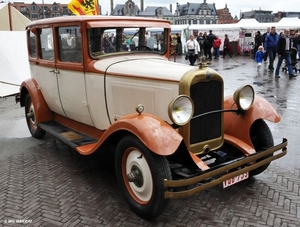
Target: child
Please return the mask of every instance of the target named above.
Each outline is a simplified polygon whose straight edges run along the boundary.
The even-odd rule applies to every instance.
[[[259,72],[261,67],[262,61],[264,57],[263,48],[262,46],[259,46],[257,52],[255,54],[255,59],[257,63],[257,72]]]

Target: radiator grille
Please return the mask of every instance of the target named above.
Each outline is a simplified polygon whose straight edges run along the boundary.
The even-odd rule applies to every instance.
[[[190,89],[190,95],[194,103],[195,109],[194,116],[211,111],[218,110],[222,109],[223,95],[222,97],[223,90],[222,84],[220,81],[211,80],[211,81],[199,82],[192,85]],[[190,144],[193,144],[212,139],[217,138],[221,136],[222,125],[222,113],[215,113],[211,114],[191,120],[190,125]]]

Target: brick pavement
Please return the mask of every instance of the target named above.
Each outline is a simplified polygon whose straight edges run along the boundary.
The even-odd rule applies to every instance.
[[[204,227],[220,226],[241,227],[253,226],[296,227],[300,226],[300,203],[299,194],[300,178],[299,155],[297,151],[300,116],[299,98],[300,77],[292,81],[285,78],[278,82],[274,81],[273,77],[267,74],[258,79],[252,67],[255,64],[244,58],[237,59],[233,58],[231,63],[220,62],[215,66],[224,76],[226,90],[229,94],[240,84],[247,82],[253,84],[258,92],[279,108],[279,110],[283,117],[281,123],[271,127],[275,139],[279,140],[282,136],[287,136],[289,140],[288,153],[284,158],[271,163],[270,167],[264,173],[239,184],[223,189],[219,186],[184,199],[171,200],[168,209],[159,217],[151,221],[141,219],[129,210],[118,188],[113,167],[113,155],[105,156],[101,151],[91,156],[82,156],[50,136],[48,136],[37,145],[1,158],[0,163],[0,205],[0,226],[20,226],[21,224],[4,222],[22,220],[29,221],[23,226],[42,226],[46,227],[59,226],[120,226],[124,227],[153,226],[166,226],[175,227],[179,226]],[[260,80],[262,85],[253,82]]]

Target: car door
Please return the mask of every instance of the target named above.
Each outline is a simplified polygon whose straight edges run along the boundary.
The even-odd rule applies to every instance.
[[[32,76],[36,81],[41,92],[50,109],[56,113],[65,116],[65,114],[62,107],[58,89],[57,75],[55,65],[55,50],[53,38],[53,31],[51,25],[49,26],[43,26],[43,28],[37,28],[38,46],[38,57],[36,61],[31,61],[30,68]]]
[[[65,26],[56,27],[55,32],[57,39],[57,47],[58,47],[56,63],[57,77],[59,94],[63,110],[66,116],[71,119],[90,125],[93,125],[90,115],[89,108],[86,95],[85,76],[83,62],[82,46],[82,42],[80,30],[80,25],[63,25]]]

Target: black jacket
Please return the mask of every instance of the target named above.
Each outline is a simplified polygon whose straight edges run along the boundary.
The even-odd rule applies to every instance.
[[[261,35],[257,34],[255,37],[255,44],[256,48],[257,48],[262,45],[262,40]]]
[[[286,47],[285,49],[286,43],[286,38],[284,37],[280,37],[277,43],[277,54],[280,55],[284,55],[285,53]],[[291,49],[291,41],[290,43],[289,50]]]
[[[296,41],[295,42],[297,46],[299,44],[300,46],[300,33],[297,37]]]
[[[214,34],[210,33],[207,35],[208,44],[211,46],[212,46],[214,41],[216,38],[216,36]]]

